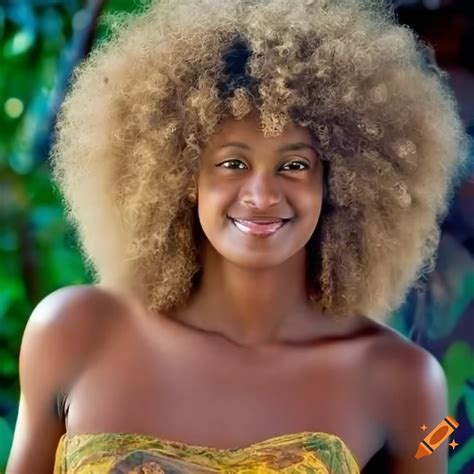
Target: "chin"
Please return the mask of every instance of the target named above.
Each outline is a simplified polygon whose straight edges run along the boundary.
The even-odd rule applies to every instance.
[[[305,249],[294,249],[293,252],[281,247],[277,249],[273,248],[264,249],[253,248],[255,249],[243,248],[229,248],[228,245],[222,246],[214,247],[216,252],[220,255],[223,260],[231,263],[238,267],[247,269],[260,270],[269,269],[273,267],[277,267],[292,259],[301,251],[305,252]]]
[[[230,262],[236,266],[244,269],[253,270],[264,270],[279,266],[289,259],[285,258],[278,258],[278,256],[273,255],[266,258],[263,256],[239,255],[241,256],[233,256],[225,259]]]

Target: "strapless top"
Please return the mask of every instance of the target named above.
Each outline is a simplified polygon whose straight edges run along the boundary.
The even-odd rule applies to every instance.
[[[277,436],[242,448],[224,449],[191,445],[176,441],[170,441],[147,435],[123,433],[82,434],[70,436],[63,434],[57,447],[54,474],[100,474],[139,473],[143,474],[172,473],[203,473],[248,474],[252,473],[265,474],[275,473],[348,474],[360,474],[360,469],[354,457],[348,448],[338,436],[320,432],[303,432]]]

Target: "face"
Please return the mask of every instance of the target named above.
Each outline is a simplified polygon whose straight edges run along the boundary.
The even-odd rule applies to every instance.
[[[323,190],[323,168],[309,130],[289,123],[279,137],[265,138],[259,129],[259,116],[255,111],[242,120],[226,119],[218,130],[211,138],[201,156],[198,183],[198,213],[202,229],[209,242],[221,257],[239,266],[260,269],[278,265],[302,253],[317,225],[321,209]]]

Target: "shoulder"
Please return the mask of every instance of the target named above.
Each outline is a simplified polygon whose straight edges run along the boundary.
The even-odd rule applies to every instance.
[[[21,392],[18,414],[8,467],[8,472],[52,472],[55,451],[59,438],[64,431],[63,408],[58,405],[92,358],[103,347],[123,318],[122,302],[109,292],[94,286],[74,286],[60,289],[43,298],[34,309],[25,328],[21,345],[19,369]]]
[[[123,318],[123,304],[118,297],[108,290],[92,285],[80,285],[61,288],[44,297],[35,307],[29,319],[24,332],[20,355],[20,375],[22,365],[33,363],[39,357],[44,360],[57,361],[53,366],[72,364],[78,369],[78,365],[89,355],[96,351],[100,345],[104,343],[104,339]]]
[[[35,332],[55,336],[59,333],[64,336],[64,330],[79,338],[84,329],[88,329],[91,325],[98,331],[112,320],[111,310],[114,306],[118,308],[119,301],[115,295],[109,291],[93,285],[79,285],[61,288],[44,297],[35,307],[29,319],[25,329],[25,334]]]
[[[425,469],[434,469],[430,472],[442,472],[447,456],[444,446],[426,460],[416,460],[414,454],[419,443],[447,414],[447,384],[443,368],[433,355],[388,327],[380,324],[380,334],[372,343],[369,353],[369,365],[372,370],[372,388],[377,394],[377,411],[386,433],[386,440],[393,457],[393,465],[400,467],[393,472],[416,472],[412,470],[420,467],[423,461]],[[428,427],[426,432],[422,430],[422,426]]]
[[[445,374],[438,360],[429,352],[385,325],[379,324],[380,329],[379,337],[375,338],[370,348],[369,354],[376,381],[379,385],[385,387],[389,390],[395,390],[400,398],[402,388],[407,390],[406,397],[414,397],[419,391],[424,392],[431,389],[438,391],[446,386]]]

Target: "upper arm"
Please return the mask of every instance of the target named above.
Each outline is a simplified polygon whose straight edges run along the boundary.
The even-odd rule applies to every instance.
[[[13,442],[6,473],[52,473],[55,453],[60,436],[66,429],[57,408],[57,398],[59,393],[65,393],[83,367],[87,353],[91,351],[95,341],[90,336],[91,331],[87,327],[87,320],[91,319],[91,304],[95,290],[93,287],[80,286],[60,289],[44,298],[36,307],[30,317],[24,332],[21,346],[19,366],[21,391],[18,415]]]
[[[433,355],[421,348],[405,341],[392,346],[388,345],[385,350],[391,351],[390,360],[387,364],[387,370],[383,377],[385,384],[385,391],[384,416],[387,429],[387,440],[391,461],[392,474],[447,473],[448,445],[448,440],[442,443],[431,455],[416,460],[415,454],[421,441],[448,415],[447,390],[446,380],[442,367]],[[422,431],[422,426],[428,427]]]

